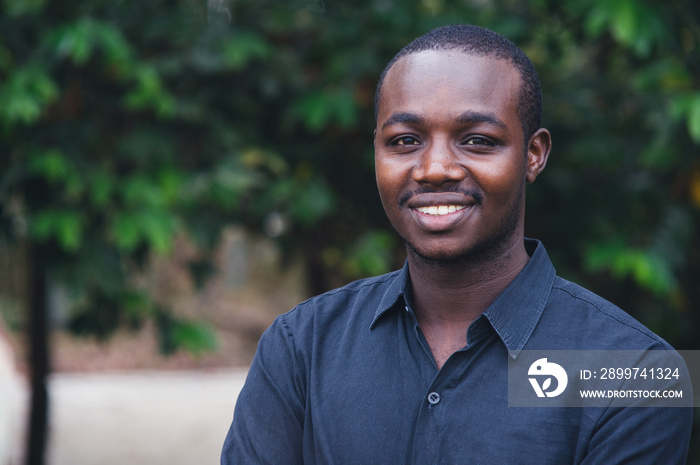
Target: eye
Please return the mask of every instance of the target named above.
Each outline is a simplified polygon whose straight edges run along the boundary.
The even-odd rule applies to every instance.
[[[395,145],[406,146],[414,145],[418,145],[419,144],[419,140],[412,136],[402,136],[391,142]]]
[[[478,146],[494,146],[495,144],[490,140],[484,137],[478,136],[472,136],[474,137],[470,137],[463,142],[463,145]]]

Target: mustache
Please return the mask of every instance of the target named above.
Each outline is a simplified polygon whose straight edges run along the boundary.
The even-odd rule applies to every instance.
[[[472,198],[477,206],[481,206],[483,202],[483,194],[476,189],[468,189],[455,186],[442,189],[437,189],[426,187],[424,187],[410,191],[401,196],[399,200],[399,206],[403,206],[415,195],[431,193],[458,193]]]

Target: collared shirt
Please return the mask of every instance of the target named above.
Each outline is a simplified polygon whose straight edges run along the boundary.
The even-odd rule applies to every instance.
[[[439,371],[412,309],[408,267],[383,276],[362,280],[308,300],[277,319],[262,337],[244,387],[236,404],[233,421],[223,448],[221,465],[280,464],[418,464],[685,464],[693,412],[686,408],[508,408],[507,391],[507,360],[525,349],[574,350],[670,349],[669,345],[626,313],[600,297],[557,276],[544,247],[537,241],[525,240],[531,259],[518,276],[468,329],[465,347],[453,354]]]

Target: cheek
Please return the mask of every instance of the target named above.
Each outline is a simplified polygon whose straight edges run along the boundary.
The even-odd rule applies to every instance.
[[[496,203],[504,205],[517,198],[524,182],[525,176],[525,167],[524,162],[522,164],[506,163],[494,163],[487,166],[483,166],[479,173],[478,180],[481,187],[486,193],[488,198],[497,201]]]
[[[376,182],[380,199],[385,209],[388,207],[389,203],[388,201],[390,196],[391,184],[389,177],[385,168],[379,162],[375,164]]]
[[[386,182],[378,181],[378,191],[381,203],[386,213],[390,216],[392,216],[394,211],[398,210],[398,201],[400,194],[392,185]]]
[[[381,195],[384,196],[399,191],[402,185],[402,180],[405,176],[401,173],[404,171],[400,165],[396,163],[391,163],[379,158],[375,160],[375,171],[377,184]]]

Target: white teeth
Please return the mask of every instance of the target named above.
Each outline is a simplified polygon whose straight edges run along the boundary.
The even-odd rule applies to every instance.
[[[459,205],[441,205],[439,206],[432,206],[422,207],[416,208],[421,212],[426,214],[439,216],[449,214],[465,208],[465,206]]]

